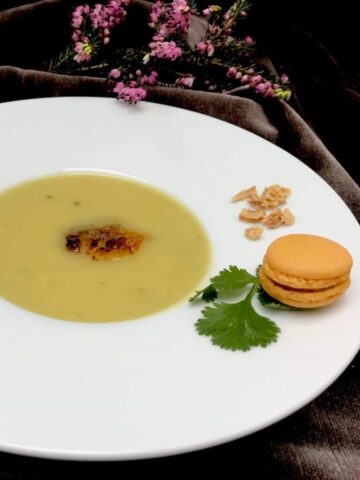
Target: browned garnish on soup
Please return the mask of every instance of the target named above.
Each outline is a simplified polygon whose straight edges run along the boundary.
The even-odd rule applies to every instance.
[[[113,259],[132,254],[139,250],[145,238],[141,233],[128,230],[120,226],[103,226],[105,227],[94,228],[83,230],[66,235],[66,248],[71,252],[78,253],[83,252],[89,255],[95,260],[104,260]]]

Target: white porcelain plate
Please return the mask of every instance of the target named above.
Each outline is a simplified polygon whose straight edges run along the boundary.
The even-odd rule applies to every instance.
[[[351,289],[332,307],[306,312],[266,312],[282,329],[278,342],[266,348],[256,348],[246,353],[225,351],[212,345],[208,337],[199,336],[193,328],[202,306],[183,303],[161,313],[142,319],[110,324],[80,324],[57,320],[30,313],[0,299],[0,450],[49,458],[97,460],[147,458],[196,450],[238,438],[265,427],[289,415],[316,397],[338,377],[356,354],[360,341],[360,229],[354,217],[338,195],[318,176],[298,160],[270,143],[242,129],[200,114],[150,103],[128,106],[111,99],[89,98],[54,98],[0,104],[0,190],[30,178],[75,169],[113,171],[145,180],[185,202],[202,221],[209,235],[213,250],[212,275],[232,263],[254,272],[270,242],[281,235],[298,232],[319,234],[339,242],[349,249],[354,259]],[[294,190],[287,206],[296,214],[295,226],[265,232],[263,240],[252,242],[243,237],[244,225],[236,218],[242,205],[230,203],[229,198],[238,191],[255,184],[261,189],[275,182]]]

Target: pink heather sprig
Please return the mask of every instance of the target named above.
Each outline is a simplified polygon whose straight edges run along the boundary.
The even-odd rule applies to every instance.
[[[223,14],[221,16],[221,7],[215,5],[211,5],[202,12],[208,22],[207,38],[211,40],[215,47],[219,46],[226,47],[235,40],[232,35],[233,34],[233,30],[237,23],[239,18],[244,17],[247,15],[246,11],[248,7],[247,0],[236,0],[234,4]]]
[[[164,21],[165,14],[166,10],[165,5],[161,0],[157,0],[153,6],[153,7],[150,13],[150,19],[149,26],[152,28],[157,28],[157,25]]]
[[[265,97],[277,97],[281,99],[288,100],[290,99],[291,93],[288,83],[288,76],[283,74],[280,78],[281,84],[276,82],[271,82],[267,80],[260,74],[256,74],[253,68],[249,68],[242,71],[234,67],[230,67],[227,72],[227,77],[238,81],[242,85],[255,90],[258,93]]]
[[[129,0],[109,0],[106,5],[98,3],[92,9],[86,4],[75,7],[72,16],[71,25],[73,30],[71,38],[74,43],[74,59],[77,63],[88,62],[92,59],[92,56],[101,42],[105,45],[109,43],[111,32],[126,16],[126,11],[124,7],[128,5]]]
[[[82,38],[86,20],[89,16],[90,12],[90,7],[86,4],[84,5],[80,5],[75,8],[73,12],[72,17],[71,25],[73,29],[72,35],[71,37],[74,42],[78,42]]]
[[[117,82],[113,90],[113,92],[117,94],[117,98],[131,104],[134,104],[146,98],[147,93],[145,89],[141,87],[136,86],[136,81],[130,81],[128,86],[121,82]]]
[[[118,79],[122,76],[124,77],[123,81],[117,82],[112,91],[117,94],[117,99],[133,104],[146,98],[147,93],[144,87],[149,85],[153,86],[157,84],[158,73],[152,70],[150,70],[146,73],[139,69],[135,70],[135,74],[131,73],[124,74],[119,68],[116,69],[112,69],[109,74],[109,78]]]
[[[144,74],[141,69],[137,69],[135,73],[137,77],[137,80],[140,86],[145,86],[147,85],[154,86],[157,84],[159,75],[156,71],[152,70],[149,71],[148,74]]]
[[[104,44],[109,43],[110,39],[110,32],[125,18],[127,11],[123,8],[129,4],[129,0],[110,0],[106,5],[96,4],[90,13],[91,22],[94,30],[98,30]]]
[[[166,4],[159,0],[157,0],[152,9],[150,15],[150,19],[149,26],[155,29],[156,31],[152,39],[154,41],[163,41],[172,35],[177,34],[181,36],[185,36],[190,26],[191,20],[191,11],[187,0],[175,0],[170,4]]]
[[[88,68],[93,72],[107,68],[109,59],[117,58],[115,65],[109,65],[108,78],[114,80],[113,92],[121,99],[129,103],[136,103],[146,98],[146,88],[157,84],[182,88],[197,88],[211,92],[221,92],[227,94],[237,94],[245,89],[250,89],[265,97],[277,97],[288,101],[290,97],[289,79],[285,74],[275,81],[268,79],[249,65],[251,57],[256,45],[252,37],[248,36],[239,37],[234,30],[238,20],[247,15],[248,4],[246,0],[235,0],[233,5],[224,13],[219,5],[211,4],[200,12],[192,6],[192,0],[156,0],[150,12],[149,25],[154,31],[149,47],[144,53],[143,47],[129,49],[120,45],[96,65],[91,63]],[[51,63],[56,69],[69,58],[80,64],[87,64],[92,61],[96,54],[99,58],[106,45],[110,43],[112,31],[123,21],[126,15],[126,8],[130,0],[104,0],[104,4],[98,3],[92,6],[85,4],[77,6],[73,11],[71,20],[72,32],[72,46],[66,55]],[[207,30],[195,45],[190,45],[187,36],[192,20],[192,15],[201,16],[206,20]],[[168,66],[166,63],[176,62],[176,67]],[[85,71],[86,67],[81,65],[80,70]],[[232,66],[235,57],[237,65]],[[244,60],[246,64],[237,63]]]
[[[223,14],[223,19],[222,34],[225,36],[229,36],[232,34],[233,30],[237,23],[239,17],[244,17],[247,15],[246,10],[248,6],[246,0],[238,0]]]
[[[86,4],[84,5],[80,5],[75,8],[73,13],[72,16],[71,26],[75,29],[80,29],[84,21],[84,17],[87,17],[90,13],[90,7]]]
[[[182,76],[175,81],[175,86],[179,87],[188,88],[192,88],[194,82],[196,78],[194,76],[190,75],[185,75],[183,76]]]
[[[172,3],[168,14],[167,23],[168,32],[171,33],[178,32],[184,35],[188,31],[191,21],[191,17],[190,8],[188,4],[187,0],[174,0]]]
[[[148,45],[151,48],[150,57],[155,57],[159,59],[165,59],[173,61],[180,57],[182,54],[182,50],[178,47],[174,41],[167,42],[167,41],[162,42],[158,41],[156,42],[152,42]]]

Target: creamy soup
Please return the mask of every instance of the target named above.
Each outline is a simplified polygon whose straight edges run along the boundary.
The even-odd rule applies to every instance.
[[[174,198],[144,183],[109,175],[87,174],[60,174],[30,181],[16,186],[0,194],[0,296],[15,304],[31,311],[55,318],[83,322],[108,322],[138,318],[160,311],[187,297],[198,285],[206,274],[209,266],[210,248],[206,233],[198,220],[187,208]],[[131,254],[106,260],[94,260],[90,255],[69,251],[66,247],[66,238],[71,232],[117,224],[142,235],[144,239],[139,249]]]

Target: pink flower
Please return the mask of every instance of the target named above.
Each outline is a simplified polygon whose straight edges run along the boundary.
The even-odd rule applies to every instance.
[[[220,12],[221,11],[221,7],[217,5],[209,5],[207,8],[202,11],[203,15],[205,16],[209,16],[214,13]]]
[[[235,78],[237,73],[237,71],[235,67],[230,67],[227,72],[227,77],[230,78]]]
[[[200,55],[204,55],[207,54],[207,56],[212,56],[214,52],[214,47],[210,40],[206,40],[205,42],[203,41],[199,42],[196,46],[197,50],[199,51]]]
[[[159,22],[160,18],[164,15],[165,11],[165,6],[161,0],[157,0],[155,4],[154,4],[150,14],[150,21],[149,26],[153,28],[155,28],[156,24]]]
[[[272,86],[271,82],[266,82],[263,84],[265,89],[267,90],[271,88]]]
[[[171,5],[172,11],[175,14],[180,14],[189,12],[190,9],[188,4],[187,1],[188,0],[174,0]]]
[[[152,86],[157,84],[158,73],[154,71],[153,71],[149,74],[151,75],[143,75],[140,79],[140,85],[152,85]]]
[[[168,34],[168,32],[166,24],[162,24],[159,28],[157,32],[157,33],[154,34],[153,39],[155,41],[164,41],[166,37]]]
[[[128,4],[130,0],[110,0],[106,5],[96,4],[90,13],[90,17],[92,26],[95,30],[99,30],[101,35],[103,38],[103,43],[105,44],[109,43],[110,39],[110,34],[111,30],[123,20],[126,16],[126,12],[123,6]]]
[[[72,16],[72,20],[71,24],[73,28],[78,29],[80,28],[84,21],[84,16],[88,16],[90,12],[90,10],[89,6],[85,4],[86,5],[81,5],[77,6],[73,12]]]
[[[83,36],[82,41],[76,42],[74,49],[76,55],[74,56],[74,60],[79,63],[85,62],[89,62],[91,59],[91,55],[93,51],[93,47],[89,42],[88,38]]]
[[[264,94],[267,89],[267,86],[266,88],[265,83],[259,83],[255,88],[256,91],[261,94]]]
[[[262,82],[255,86],[255,90],[256,92],[261,94],[265,97],[270,96],[272,97],[275,96],[275,92],[273,88],[273,84],[270,82]]]
[[[193,88],[192,87],[195,80],[195,77],[189,75],[180,78],[176,80],[175,85],[181,87]]]
[[[162,3],[160,0],[157,0],[150,14],[150,21],[149,25],[157,30],[153,37],[153,41],[163,41],[172,34],[177,33],[185,34],[189,29],[191,21],[191,15],[189,6],[187,0],[174,0],[170,5]]]
[[[265,98],[267,96],[275,97],[273,96],[275,96],[275,92],[274,91],[271,87],[267,89],[264,93]]]
[[[163,59],[168,59],[172,61],[181,56],[183,51],[179,48],[173,40],[169,42],[153,42],[149,44],[151,49],[150,56]]]
[[[90,17],[91,19],[93,28],[96,29],[100,28],[103,20],[103,12],[104,6],[101,4],[96,4],[92,10]]]
[[[251,88],[255,88],[258,84],[262,82],[263,79],[261,75],[256,75],[252,77],[249,85]]]
[[[246,43],[251,44],[254,42],[253,38],[250,36],[246,36],[244,40]]]
[[[119,69],[112,69],[109,74],[109,77],[116,79],[118,79],[121,75],[121,73]]]
[[[201,55],[205,54],[206,52],[207,46],[205,42],[203,41],[199,42],[196,46],[196,47]]]
[[[282,74],[280,78],[281,82],[285,83],[289,81],[289,77],[285,74]]]
[[[80,40],[80,36],[78,32],[77,34],[77,31],[74,31],[71,37],[72,41],[75,42],[79,41]]]
[[[117,93],[117,98],[127,102],[131,104],[137,103],[139,101],[143,100],[146,96],[146,92],[143,88],[139,87],[128,87],[122,82],[118,82],[115,86],[113,90],[114,93]]]
[[[176,30],[184,34],[188,31],[191,21],[191,15],[189,6],[187,0],[174,0],[171,4],[170,10],[168,15],[166,21],[167,28],[169,33],[174,33]]]

